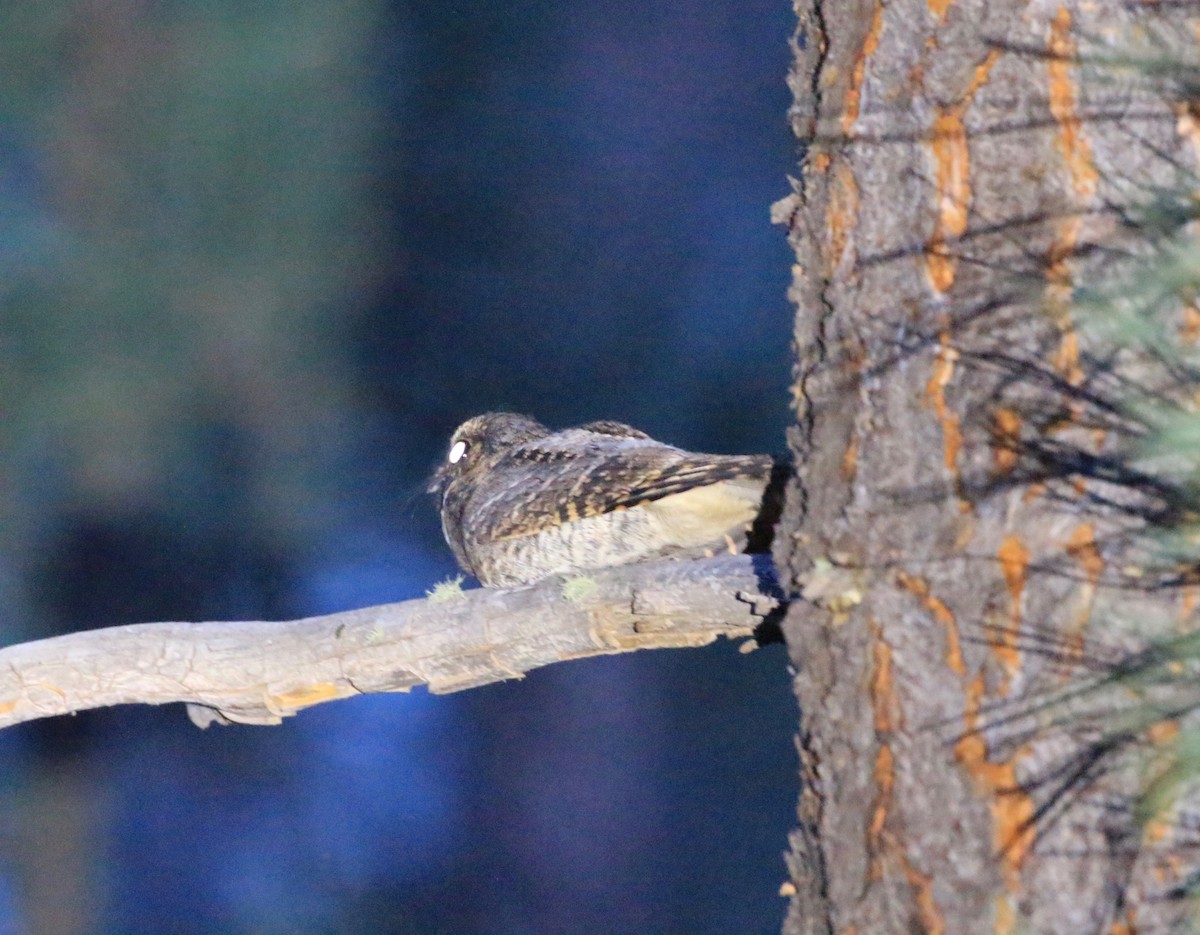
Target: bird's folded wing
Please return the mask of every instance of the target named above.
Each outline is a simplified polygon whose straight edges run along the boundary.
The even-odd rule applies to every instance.
[[[588,517],[630,508],[705,486],[732,480],[761,481],[765,488],[775,461],[770,455],[696,455],[669,448],[655,446],[641,449],[629,449],[586,465],[577,462],[571,466],[580,472],[568,483],[561,476],[550,481],[543,481],[533,472],[512,496],[498,498],[488,505],[490,538],[507,539],[535,534],[549,528]]]

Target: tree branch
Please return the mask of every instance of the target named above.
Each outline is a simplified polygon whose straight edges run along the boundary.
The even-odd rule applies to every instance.
[[[768,555],[622,566],[577,579],[552,578],[521,590],[473,590],[445,599],[415,600],[284,622],[172,622],[126,625],[71,634],[0,648],[0,727],[40,718],[125,703],[158,704],[186,701],[193,721],[203,728],[214,721],[272,725],[308,706],[357,694],[407,690],[423,683],[434,693],[446,693],[511,678],[552,662],[652,648],[702,646],[721,636],[749,636],[782,602]]]

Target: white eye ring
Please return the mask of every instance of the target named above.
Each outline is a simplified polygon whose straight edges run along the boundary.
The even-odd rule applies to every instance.
[[[468,447],[465,441],[459,440],[452,445],[448,455],[448,462],[451,464],[456,464],[462,459],[466,452]]]

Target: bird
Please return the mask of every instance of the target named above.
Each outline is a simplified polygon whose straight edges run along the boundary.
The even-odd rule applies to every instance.
[[[444,463],[436,471],[428,489],[439,496],[443,533],[460,566],[487,587],[508,588],[529,584],[554,574],[575,575],[600,568],[663,558],[686,558],[742,549],[761,526],[768,530],[778,516],[779,502],[770,503],[783,462],[769,455],[725,455],[690,452],[657,440],[621,422],[601,420],[554,432],[530,416],[507,412],[489,412],[466,420],[453,432]]]

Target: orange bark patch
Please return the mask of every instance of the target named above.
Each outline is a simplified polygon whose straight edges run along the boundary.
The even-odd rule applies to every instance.
[[[898,720],[898,704],[895,694],[895,686],[892,673],[892,652],[891,648],[876,627],[873,650],[874,664],[871,680],[871,693],[873,702],[874,728],[879,733],[889,733],[896,729]]]
[[[1010,896],[1006,895],[997,896],[996,915],[996,924],[995,929],[996,935],[1012,935],[1016,930],[1016,913]]]
[[[1015,759],[997,764],[988,759],[986,744],[980,731],[980,709],[984,693],[984,677],[982,672],[968,683],[964,711],[964,734],[955,746],[956,759],[991,798],[990,804],[993,821],[993,837],[1006,885],[1012,894],[1019,889],[1019,872],[1034,838],[1034,804],[1030,796],[1020,789],[1017,781]],[[1001,917],[998,912],[997,931],[1005,928],[999,924]]]
[[[873,666],[869,686],[873,709],[873,721],[879,744],[874,771],[876,790],[875,804],[868,832],[868,850],[871,855],[871,879],[878,879],[881,871],[880,864],[885,852],[884,833],[887,817],[892,805],[895,779],[894,760],[889,741],[897,719],[895,691],[891,665],[892,652],[876,623],[872,620],[871,627],[873,638]]]
[[[1093,525],[1089,523],[1083,523],[1074,530],[1066,546],[1067,551],[1080,565],[1087,577],[1089,584],[1093,586],[1097,585],[1104,568],[1104,562],[1100,554],[1095,541],[1095,531]]]
[[[937,202],[935,229],[927,245],[926,260],[926,271],[933,289],[941,295],[953,285],[957,269],[957,258],[946,245],[948,241],[959,237],[966,231],[971,193],[969,181],[969,151],[963,119],[965,108],[956,105],[949,108],[941,108],[933,123],[931,145],[931,152],[935,167],[935,195]]]
[[[1085,377],[1080,361],[1078,335],[1069,325],[1064,332],[1058,349],[1053,359],[1053,363],[1056,368],[1071,385],[1079,386]]]
[[[950,411],[945,402],[945,388],[952,379],[958,355],[957,351],[949,345],[950,336],[948,332],[942,332],[940,346],[935,359],[931,376],[926,386],[926,395],[943,430],[944,446],[944,463],[948,471],[957,478],[957,458],[962,442],[958,416]]]
[[[934,166],[935,228],[926,245],[926,273],[932,287],[938,295],[947,292],[955,281],[958,259],[949,244],[963,235],[967,229],[972,192],[970,182],[970,152],[964,120],[976,93],[986,83],[990,71],[999,57],[999,50],[992,50],[975,70],[971,83],[960,101],[938,109],[931,128],[930,151]],[[952,0],[930,0],[930,6],[940,18],[948,10]]]
[[[1173,741],[1177,738],[1180,731],[1178,721],[1174,719],[1156,721],[1147,729],[1147,737],[1153,744],[1160,745]]]
[[[842,264],[849,242],[849,233],[856,224],[859,207],[859,190],[852,171],[847,164],[840,162],[835,167],[827,216],[827,226],[830,234],[831,248],[827,256],[830,276]]]
[[[1025,583],[1025,577],[1030,555],[1018,536],[1010,534],[1004,538],[998,551],[998,556],[1012,602],[1015,622],[1020,623],[1020,602]]]
[[[270,700],[281,708],[301,708],[340,697],[339,687],[335,683],[323,682],[270,696]]]
[[[1077,90],[1072,71],[1076,50],[1071,31],[1071,14],[1067,6],[1061,6],[1052,22],[1049,47],[1048,72],[1049,108],[1058,128],[1057,141],[1074,193],[1081,204],[1096,195],[1099,177],[1090,145],[1082,133],[1082,121],[1078,111]],[[1067,264],[1075,252],[1082,230],[1082,218],[1077,215],[1067,215],[1058,224],[1054,241],[1049,248],[1047,272],[1049,287],[1047,298],[1053,314],[1058,318],[1063,337],[1053,364],[1070,384],[1079,385],[1084,378],[1079,362],[1078,339],[1069,318],[1068,308],[1071,294],[1072,280]]]
[[[921,922],[920,931],[926,935],[945,935],[945,921],[933,896],[933,876],[921,873],[905,858],[903,865],[907,881],[915,890],[918,913]]]
[[[972,101],[977,92],[986,84],[992,69],[1001,56],[1001,49],[995,48],[990,50],[982,62],[976,67],[964,98],[967,105]]]
[[[1076,193],[1081,198],[1090,198],[1095,194],[1099,178],[1090,145],[1082,134],[1082,122],[1078,112],[1077,89],[1070,70],[1077,50],[1071,34],[1071,13],[1066,5],[1060,7],[1051,25],[1050,56],[1048,61],[1049,83],[1049,108],[1058,125],[1058,144],[1062,153]]]
[[[961,675],[965,674],[965,665],[962,653],[957,622],[945,603],[931,593],[928,582],[921,578],[901,572],[897,575],[897,584],[917,596],[936,621],[943,625],[946,635],[946,665],[956,674]]]
[[[1004,674],[1003,682],[999,687],[998,694],[1007,694],[1011,678],[1018,671],[1020,659],[1016,644],[1022,618],[1022,600],[1030,554],[1017,535],[1009,535],[1004,538],[998,551],[998,558],[1010,595],[1010,624],[1008,628],[998,633],[992,644],[993,652]]]
[[[1059,346],[1051,358],[1051,364],[1071,386],[1080,386],[1085,378],[1080,361],[1078,338],[1069,312],[1072,290],[1070,274],[1064,258],[1052,258],[1047,271],[1049,283],[1046,293],[1046,305],[1051,315],[1057,322],[1061,334]],[[1067,253],[1073,250],[1078,234],[1078,220],[1068,220],[1059,225],[1058,235],[1060,244],[1068,244]],[[1082,410],[1078,401],[1072,401],[1067,405],[1071,421],[1077,420]]]
[[[1188,305],[1183,310],[1183,318],[1179,330],[1180,339],[1186,344],[1193,345],[1200,339],[1200,312],[1195,305]]]
[[[861,94],[867,62],[877,50],[883,27],[883,0],[877,0],[869,30],[863,42],[852,72],[851,81],[846,96],[846,105],[841,120],[841,130],[847,136],[851,135],[861,109]]]
[[[857,465],[858,439],[855,437],[850,440],[841,462],[841,472],[843,479],[848,482],[852,482],[856,475]]]
[[[1182,621],[1187,621],[1193,613],[1197,605],[1197,599],[1200,598],[1200,589],[1193,585],[1189,585],[1181,589],[1180,608],[1180,617]]]
[[[894,785],[894,758],[890,746],[882,743],[877,754],[874,771],[874,776],[878,789],[875,808],[872,815],[869,834],[871,853],[876,854],[882,850],[881,837],[891,804]]]
[[[1111,929],[1111,935],[1137,935],[1136,930],[1133,925],[1132,920],[1128,914],[1125,919],[1117,919],[1113,921]]]
[[[1006,408],[999,408],[993,414],[992,443],[994,464],[998,474],[1005,475],[1009,473],[1015,468],[1018,458],[1017,451],[1020,435],[1021,419],[1013,410]]]
[[[1163,719],[1151,725],[1146,732],[1146,739],[1161,751],[1152,765],[1154,775],[1149,781],[1148,786],[1153,787],[1164,781],[1170,786],[1178,782],[1179,776],[1171,777],[1180,767],[1180,752],[1176,745],[1180,732],[1179,722],[1174,719]],[[1145,821],[1142,831],[1143,843],[1150,845],[1159,845],[1174,836],[1178,842],[1178,833],[1181,827],[1180,802],[1177,794],[1172,794],[1169,801],[1160,802],[1154,813]],[[1174,855],[1168,850],[1159,855],[1168,859]]]
[[[949,9],[953,4],[954,0],[928,0],[928,7],[931,13],[940,21],[944,20]]]
[[[1150,845],[1158,844],[1165,840],[1174,827],[1174,823],[1170,820],[1158,817],[1151,817],[1145,821],[1143,829],[1143,841]]]
[[[933,897],[933,877],[919,871],[904,852],[898,840],[887,832],[887,819],[894,802],[895,776],[894,755],[889,742],[892,733],[900,724],[901,718],[892,669],[892,649],[883,638],[879,625],[872,620],[873,650],[873,667],[870,682],[873,710],[873,725],[879,741],[874,770],[874,778],[877,790],[874,809],[868,831],[868,847],[871,858],[869,874],[871,880],[878,880],[882,873],[883,862],[890,858],[897,860],[908,883],[914,888],[917,911],[922,923],[922,930],[930,935],[945,935],[945,921]]]
[[[1200,126],[1197,122],[1197,115],[1194,111],[1194,104],[1190,102],[1181,102],[1173,106],[1177,115],[1176,130],[1179,136],[1188,142],[1192,149],[1194,157],[1200,158]]]

